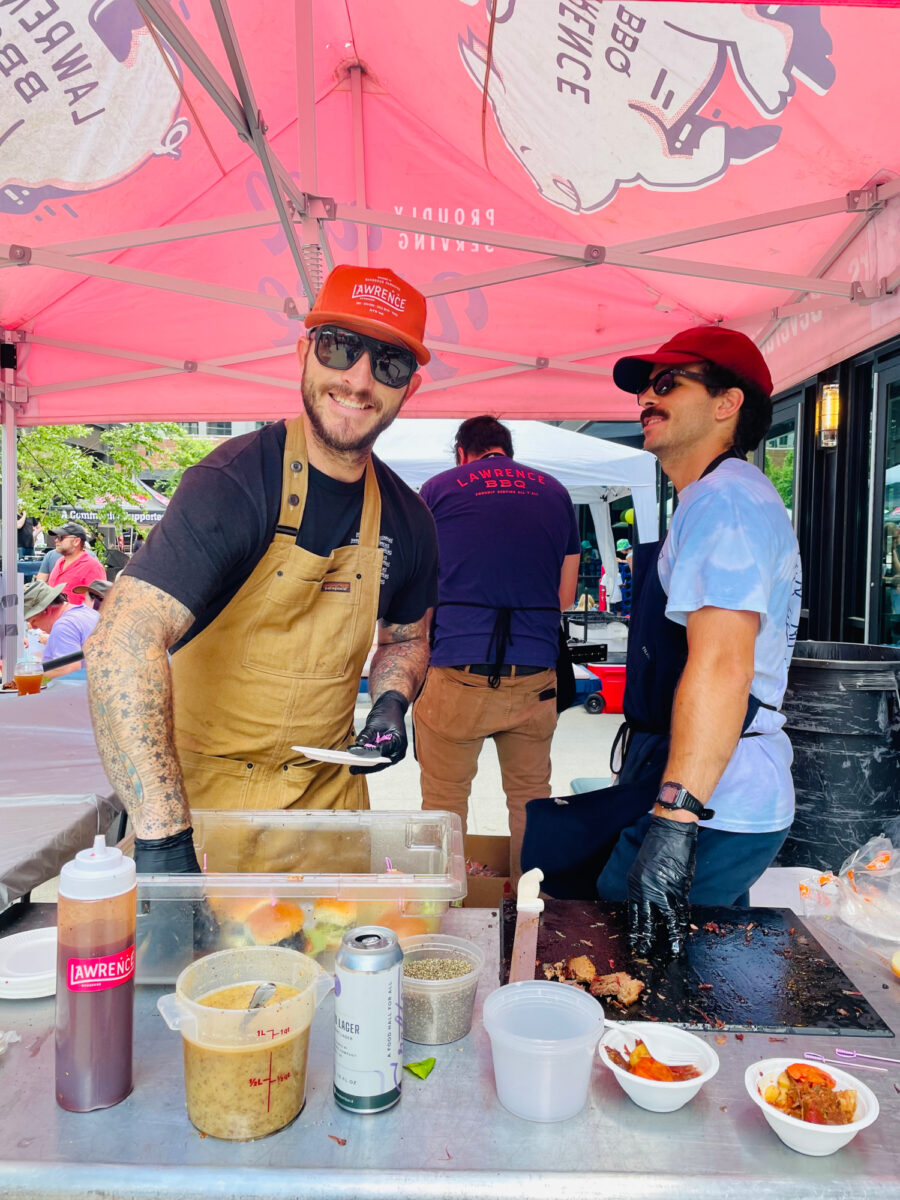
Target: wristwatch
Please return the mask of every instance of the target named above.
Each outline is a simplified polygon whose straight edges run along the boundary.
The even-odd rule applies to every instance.
[[[656,803],[660,806],[667,809],[683,809],[696,815],[700,821],[710,820],[716,813],[707,807],[678,782],[666,781],[661,784]]]

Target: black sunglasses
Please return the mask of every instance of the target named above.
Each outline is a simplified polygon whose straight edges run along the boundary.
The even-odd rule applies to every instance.
[[[677,386],[676,377],[681,377],[689,379],[705,384],[706,380],[705,376],[691,372],[674,369],[669,369],[657,375],[636,393],[639,399],[650,389],[658,396],[668,395]]]
[[[314,349],[316,357],[320,364],[328,368],[341,371],[349,370],[368,351],[373,376],[376,381],[391,388],[399,388],[406,385],[416,370],[417,362],[414,354],[404,347],[372,338],[355,331],[332,325],[321,325],[316,328],[314,334]]]

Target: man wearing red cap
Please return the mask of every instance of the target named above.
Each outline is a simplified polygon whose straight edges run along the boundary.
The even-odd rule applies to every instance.
[[[767,478],[745,459],[769,430],[772,380],[758,348],[742,333],[719,327],[700,327],[681,332],[653,353],[621,359],[614,365],[614,382],[639,400],[645,443],[675,486],[679,502],[665,541],[636,547],[624,701],[625,725],[614,749],[617,786],[599,794],[597,841],[614,842],[596,885],[601,899],[628,900],[632,946],[645,955],[660,934],[674,955],[683,950],[689,927],[688,903],[712,905],[748,904],[747,890],[772,861],[785,838],[793,816],[792,755],[780,709],[800,608],[800,562],[796,538],[782,501]]]
[[[388,269],[339,266],[330,273],[305,321],[309,334],[298,343],[303,412],[222,444],[185,475],[162,521],[106,599],[96,639],[89,644],[88,673],[94,727],[104,764],[133,817],[139,871],[197,871],[190,808],[367,808],[365,773],[398,762],[406,753],[405,711],[421,685],[428,662],[428,615],[436,597],[436,537],[428,509],[396,475],[371,455],[373,444],[422,382],[416,369],[431,357],[424,344],[425,297]],[[387,763],[352,766],[307,757],[297,745],[342,752],[350,746],[377,751]],[[354,704],[377,624],[379,643],[368,674],[372,706],[363,731],[354,738]],[[248,860],[246,869],[265,870],[270,864]]]

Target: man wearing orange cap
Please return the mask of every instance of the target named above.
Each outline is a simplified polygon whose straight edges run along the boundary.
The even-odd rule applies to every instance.
[[[793,817],[792,754],[780,712],[800,608],[800,561],[796,537],[780,497],[767,478],[746,459],[768,431],[772,414],[770,373],[757,347],[744,334],[715,325],[683,330],[653,353],[618,360],[613,373],[616,385],[638,398],[645,445],[674,484],[679,502],[664,542],[636,546],[624,700],[625,724],[616,743],[625,751],[615,759],[618,786],[599,792],[592,831],[608,856],[596,884],[601,899],[629,901],[631,944],[641,955],[649,952],[658,935],[673,954],[683,951],[688,933],[688,904],[746,905],[748,888],[773,860],[786,836]],[[534,827],[529,834],[540,843],[542,830]],[[523,866],[534,865],[523,850]]]
[[[365,773],[399,761],[406,753],[405,711],[421,685],[427,665],[429,612],[436,598],[436,539],[431,514],[411,489],[371,454],[373,444],[422,382],[416,368],[431,357],[423,342],[427,306],[423,296],[389,269],[339,266],[330,273],[305,321],[309,334],[298,343],[303,409],[299,416],[226,441],[186,474],[153,536],[122,574],[104,606],[96,638],[89,646],[88,673],[94,728],[105,767],[134,820],[138,871],[196,871],[190,809],[367,808]],[[294,746],[336,750],[376,748],[388,764],[352,766],[310,759]],[[379,643],[368,674],[372,706],[364,730],[354,738],[353,718],[360,677],[377,625]]]

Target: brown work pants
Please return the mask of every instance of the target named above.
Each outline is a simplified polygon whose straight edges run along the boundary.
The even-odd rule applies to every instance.
[[[494,738],[507,802],[510,830],[510,875],[514,886],[520,874],[520,857],[525,825],[525,805],[529,799],[550,796],[550,748],[557,721],[555,698],[556,673],[554,668],[521,678],[503,677],[495,690],[489,686],[487,677],[448,667],[430,667],[423,690],[413,708],[416,755],[420,766],[423,808],[459,813],[465,832],[470,789],[485,737]],[[539,695],[552,690],[554,695],[540,701]]]

